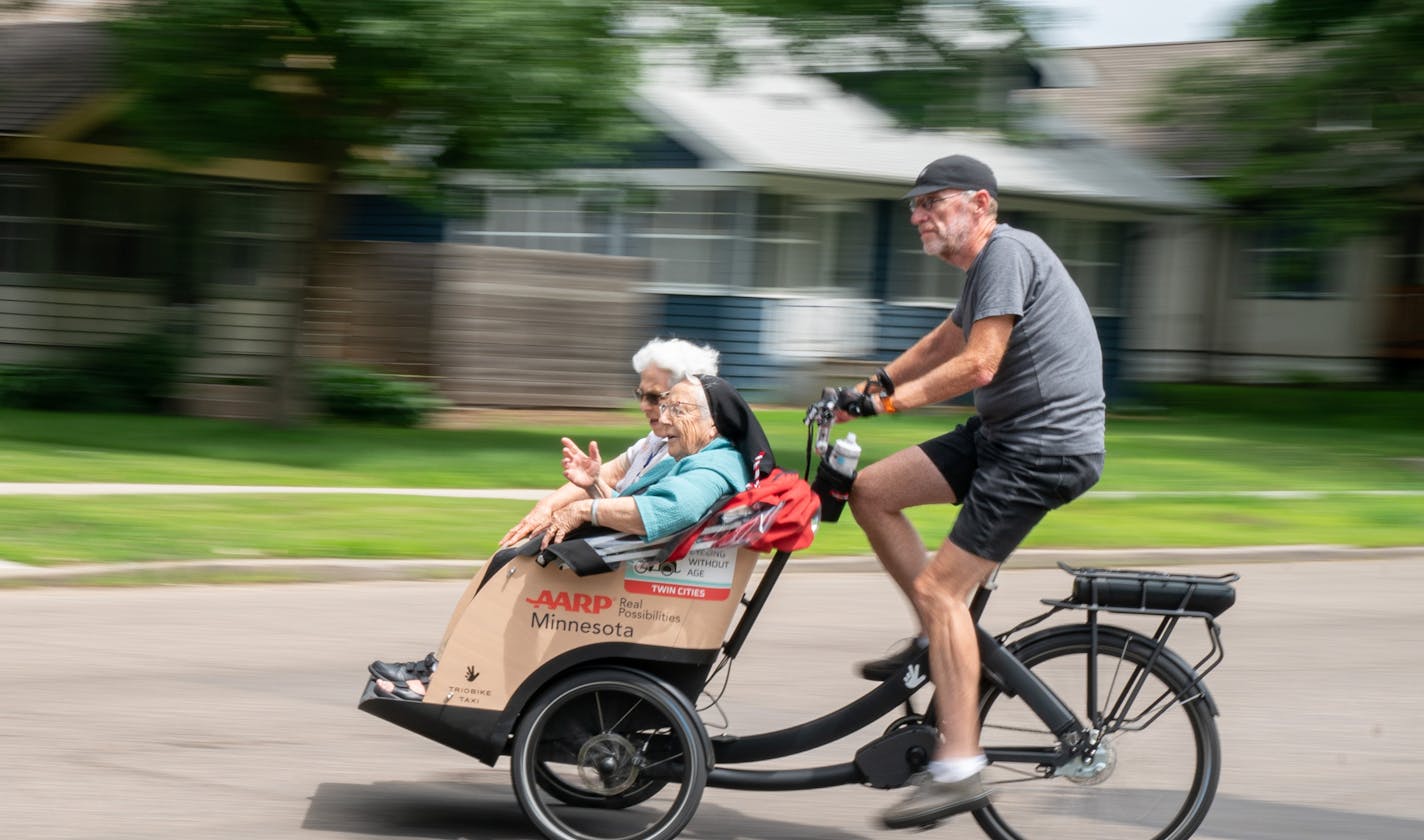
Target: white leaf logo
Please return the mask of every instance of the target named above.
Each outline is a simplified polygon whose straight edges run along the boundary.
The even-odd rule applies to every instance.
[[[907,688],[912,689],[917,688],[927,680],[927,676],[921,673],[919,664],[913,664],[908,667],[904,679],[904,683]]]

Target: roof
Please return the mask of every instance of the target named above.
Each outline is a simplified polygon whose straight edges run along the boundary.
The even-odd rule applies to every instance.
[[[1157,157],[1175,142],[1178,127],[1149,124],[1144,117],[1154,106],[1166,81],[1180,71],[1211,62],[1248,63],[1265,67],[1284,58],[1266,54],[1266,41],[1251,39],[1224,40],[1084,48],[1053,51],[1050,59],[1061,73],[1067,70],[1074,79],[1074,85],[1021,91],[1016,96],[1103,139]]]
[[[1148,159],[1100,142],[1077,142],[1046,146],[1017,145],[989,132],[912,131],[898,127],[887,114],[820,77],[801,75],[787,68],[761,67],[714,84],[701,69],[685,63],[651,64],[639,89],[640,107],[646,117],[703,158],[705,167],[730,171],[807,176],[884,184],[886,195],[900,195],[923,165],[946,154],[963,153],[983,160],[994,169],[1003,195],[1059,199],[1169,211],[1206,210],[1212,203],[1202,190]]]
[[[0,136],[33,134],[48,122],[108,88],[110,47],[102,24],[67,22],[13,24],[0,27]]]

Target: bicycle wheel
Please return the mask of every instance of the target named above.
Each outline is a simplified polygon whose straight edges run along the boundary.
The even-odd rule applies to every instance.
[[[1097,660],[1097,699],[1088,698],[1089,628],[1083,627],[1028,642],[1016,655],[1091,727],[1097,713],[1105,716],[1100,747],[1091,759],[1053,770],[1006,762],[990,764],[983,777],[993,794],[992,804],[974,815],[987,836],[1001,840],[1058,840],[1064,837],[1091,837],[1097,840],[1177,840],[1191,836],[1207,814],[1218,782],[1221,762],[1219,737],[1211,710],[1181,666],[1160,656],[1147,671],[1152,646],[1115,628],[1099,628]],[[1057,740],[1021,700],[988,687],[981,700],[982,741],[988,753],[997,747],[1052,747]]]
[[[571,675],[545,691],[522,716],[515,733],[511,765],[514,790],[520,806],[541,833],[553,840],[666,840],[678,834],[694,816],[707,780],[707,755],[700,722],[680,700],[656,682],[636,673],[598,670]]]

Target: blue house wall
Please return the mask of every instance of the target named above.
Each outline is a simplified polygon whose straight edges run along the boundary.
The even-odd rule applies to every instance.
[[[748,296],[677,294],[669,293],[661,296],[659,319],[649,336],[676,337],[713,346],[720,351],[720,373],[744,392],[762,397],[772,396],[779,382],[779,370],[762,349],[761,334],[768,304],[767,299]]]

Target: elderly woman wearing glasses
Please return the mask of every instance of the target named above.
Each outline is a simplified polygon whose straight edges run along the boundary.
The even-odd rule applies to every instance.
[[[635,443],[611,462],[602,463],[596,442],[591,442],[587,455],[580,452],[576,463],[571,463],[569,452],[573,442],[565,438],[565,473],[570,481],[539,501],[525,517],[507,532],[500,542],[501,548],[517,545],[532,535],[547,530],[555,512],[574,502],[615,495],[631,486],[645,471],[668,455],[667,426],[660,418],[658,403],[675,383],[687,377],[704,374],[715,375],[718,370],[718,350],[679,339],[654,339],[638,350],[632,358],[633,369],[639,374],[639,385],[634,391],[651,428],[649,435]]]
[[[767,476],[775,467],[767,438],[747,404],[729,383],[711,374],[684,378],[673,383],[654,408],[659,418],[653,428],[665,441],[667,456],[652,464],[616,496],[591,497],[580,487],[581,498],[554,509],[542,537],[530,537],[523,545],[497,552],[485,569],[485,580],[494,569],[521,553],[533,554],[561,541],[584,524],[643,536],[648,542],[671,536],[698,523],[722,499],[745,489],[754,475]],[[369,667],[378,695],[416,701],[424,696],[427,682],[440,662],[434,651],[423,660],[401,663],[373,662]],[[565,441],[565,462],[577,462],[587,458],[572,441]]]
[[[649,541],[668,536],[698,523],[720,499],[745,489],[753,473],[767,474],[774,465],[766,437],[745,402],[730,384],[716,376],[702,375],[677,381],[657,405],[669,457],[651,466],[614,498],[592,497],[568,504],[554,512],[542,543],[561,542],[572,530],[587,524],[645,536]],[[585,457],[574,442],[565,439],[566,476],[577,471],[567,468]]]

